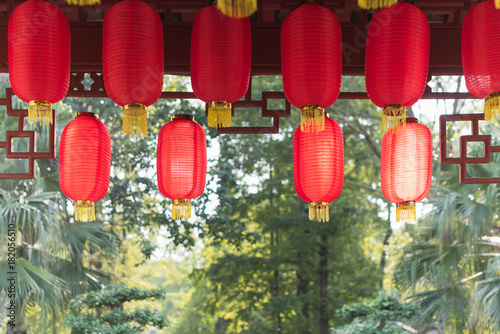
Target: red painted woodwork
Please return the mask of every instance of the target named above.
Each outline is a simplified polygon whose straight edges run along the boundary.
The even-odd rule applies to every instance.
[[[342,71],[342,36],[339,21],[332,11],[316,4],[306,4],[301,6],[288,15],[283,24],[281,34],[281,55],[284,92],[288,101],[297,108],[301,108],[307,105],[317,105],[327,108],[333,104],[339,95]]]
[[[157,156],[157,170],[158,186],[160,191],[164,196],[173,200],[182,199],[192,199],[201,195],[205,188],[207,168],[207,154],[205,133],[200,125],[188,118],[186,119],[179,119],[171,121],[166,124],[161,128],[158,139]],[[178,115],[173,117],[179,117],[184,115]]]
[[[500,183],[500,177],[469,177],[467,174],[467,166],[470,164],[488,164],[491,160],[491,153],[500,153],[500,146],[495,146],[491,145],[491,135],[479,135],[479,121],[484,121],[484,114],[475,113],[477,114],[459,114],[441,115],[440,118],[439,136],[440,140],[440,164],[459,164],[459,184],[483,184]],[[447,147],[448,130],[447,122],[470,122],[470,135],[462,135],[459,139],[459,153],[457,157],[448,157],[451,148]],[[483,142],[483,157],[471,157],[467,156],[467,142]]]
[[[419,8],[407,3],[398,3],[392,6],[381,9],[374,16],[369,26],[366,50],[366,87],[369,98],[376,105],[381,108],[393,104],[402,105],[407,107],[411,106],[421,98],[426,86],[428,73],[430,44],[430,29],[427,17]]]
[[[71,199],[77,201],[89,201],[94,202],[103,198],[107,193],[110,181],[111,153],[111,139],[110,134],[106,126],[94,116],[78,116],[67,125],[63,131],[61,136],[59,166],[59,181],[62,192]]]
[[[40,152],[37,148],[37,132],[33,130],[25,130],[26,120],[28,113],[28,109],[13,109],[13,90],[10,88],[6,88],[6,98],[0,98],[0,106],[6,106],[6,114],[10,117],[18,117],[17,130],[10,131],[6,131],[6,141],[0,141],[0,148],[5,149],[5,156],[9,159],[19,159],[28,160],[28,172],[6,172],[0,173],[0,179],[36,179],[37,166],[36,161],[39,159],[56,159],[56,120],[55,113],[52,113],[52,121],[48,126],[48,151],[44,152]],[[15,152],[13,148],[13,138],[28,138],[28,152]]]
[[[391,128],[383,137],[381,152],[381,185],[383,194],[386,199],[394,203],[408,202],[413,201],[415,202],[420,201],[426,197],[430,190],[432,173],[432,140],[430,130],[425,126],[418,123],[406,122],[406,130],[402,131],[396,127]]]
[[[22,100],[26,102],[38,100],[54,103],[64,98],[68,90],[70,75],[70,28],[66,17],[58,7],[45,0],[28,0],[17,7],[10,16],[8,28],[8,53],[10,82],[15,94]]]
[[[326,210],[328,210],[328,203],[336,199],[340,194],[343,186],[344,176],[344,148],[342,131],[339,125],[332,119],[325,117],[325,126],[324,130],[316,134],[311,132],[307,133],[302,131],[299,126],[296,128],[293,139],[293,159],[294,183],[296,191],[300,198],[309,203],[322,202],[326,202]],[[310,208],[310,218],[313,219],[311,215],[311,205]]]
[[[162,92],[164,65],[163,42],[163,32],[162,25],[159,15],[145,2],[138,0],[124,0],[112,6],[105,15],[103,26],[103,56],[102,60],[104,81],[107,94],[113,101],[121,106],[136,103],[149,106],[158,100]]]

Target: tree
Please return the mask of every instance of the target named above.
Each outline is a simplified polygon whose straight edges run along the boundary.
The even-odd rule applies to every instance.
[[[417,315],[419,305],[413,302],[405,303],[400,302],[396,291],[388,292],[383,289],[375,299],[367,302],[345,305],[335,313],[338,317],[353,319],[351,323],[342,327],[334,328],[332,333],[337,334],[346,334],[350,333],[363,334],[376,334],[389,333],[394,334],[405,333],[409,331],[416,333],[417,331],[408,326],[400,322],[412,318]]]
[[[331,221],[325,224],[310,222],[307,216],[307,204],[297,197],[293,184],[292,155],[292,139],[299,113],[294,109],[291,119],[281,119],[280,135],[222,135],[217,138],[220,145],[220,154],[210,173],[217,182],[217,188],[209,188],[204,201],[215,195],[219,202],[217,213],[201,213],[206,222],[205,236],[209,237],[204,254],[205,266],[197,270],[201,282],[206,282],[212,291],[199,306],[199,310],[216,316],[226,325],[225,333],[326,333],[335,320],[330,314],[345,303],[359,300],[363,297],[373,296],[381,286],[383,269],[382,252],[387,233],[387,221],[379,217],[379,203],[382,195],[377,185],[378,177],[380,131],[376,130],[380,118],[371,114],[375,110],[365,101],[339,101],[337,107],[328,109],[332,118],[338,121],[344,129],[346,152],[346,182],[341,196],[330,205]],[[260,90],[282,90],[280,76],[253,77],[253,99],[257,98]],[[247,124],[254,124],[259,120],[253,109],[242,109],[235,116],[235,122],[243,121]],[[362,110],[369,110],[369,121],[361,122],[344,110]],[[357,78],[346,78],[344,84],[359,87],[363,82]],[[207,247],[217,247],[214,252]]]
[[[15,237],[9,241],[15,244],[15,256],[6,254],[6,249],[1,251],[0,273],[16,272],[16,326],[8,326],[7,333],[25,333],[29,331],[26,320],[30,312],[40,309],[42,326],[45,332],[51,322],[53,333],[57,331],[56,325],[57,319],[64,311],[65,304],[75,295],[91,289],[95,289],[109,280],[109,275],[91,265],[91,261],[99,257],[102,252],[111,250],[115,242],[104,225],[97,223],[80,223],[70,224],[67,205],[59,194],[57,161],[41,160],[38,164],[40,177],[36,180],[0,180],[0,235],[7,237],[9,226],[14,226]],[[24,164],[1,157],[1,171],[9,172],[22,170]],[[0,125],[0,131],[4,132],[16,122],[12,117],[6,117]],[[62,111],[58,116],[59,126],[64,126],[69,117],[63,105]],[[13,144],[16,151],[27,151],[27,142],[18,141]],[[0,291],[5,292],[10,288],[8,282],[3,277],[0,283]],[[37,126],[38,132],[42,138],[47,134],[44,127]],[[14,270],[9,265],[8,257],[15,257]],[[13,107],[20,109],[24,107],[18,99]],[[0,90],[8,85],[8,80],[3,81]]]
[[[68,314],[65,322],[67,326],[72,327],[72,334],[90,334],[94,333],[109,334],[134,334],[140,332],[148,325],[155,326],[161,329],[168,324],[165,316],[161,314],[156,310],[151,310],[148,308],[136,308],[132,311],[124,310],[124,304],[131,301],[137,301],[151,299],[163,298],[165,293],[164,291],[156,289],[148,290],[116,285],[112,285],[101,290],[88,292],[86,296],[80,295],[75,297],[68,305]]]

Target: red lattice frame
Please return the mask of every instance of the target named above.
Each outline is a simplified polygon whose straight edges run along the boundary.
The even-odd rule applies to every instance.
[[[0,179],[36,179],[36,159],[55,159],[56,155],[56,139],[55,132],[56,122],[55,111],[52,112],[53,122],[49,126],[49,152],[38,152],[37,149],[36,137],[37,133],[33,130],[25,130],[26,121],[26,117],[28,117],[28,109],[13,109],[12,98],[15,94],[11,88],[6,88],[6,98],[0,99],[0,105],[5,105],[7,114],[9,117],[18,117],[18,130],[6,131],[6,141],[0,141],[0,148],[5,148],[5,157],[9,159],[28,159],[28,173],[0,173]],[[28,152],[15,152],[13,149],[13,138],[29,138],[28,148]]]
[[[479,135],[479,121],[484,121],[484,114],[455,114],[451,115],[440,115],[440,164],[459,164],[459,184],[481,184],[500,183],[500,177],[467,177],[467,164],[485,164],[490,163],[491,152],[500,152],[500,146],[491,146],[491,135]],[[447,145],[447,122],[456,122],[461,121],[471,122],[471,135],[460,136],[459,145],[459,157],[447,157],[448,150]],[[483,157],[467,157],[467,142],[483,142]]]

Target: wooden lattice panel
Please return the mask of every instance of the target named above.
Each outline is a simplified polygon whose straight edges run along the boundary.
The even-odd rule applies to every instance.
[[[467,168],[468,164],[486,164],[490,163],[492,152],[500,152],[500,146],[491,146],[491,135],[479,135],[479,121],[484,121],[484,114],[456,114],[452,115],[440,115],[440,160],[441,164],[459,164],[459,184],[466,184],[500,183],[500,177],[467,177]],[[458,122],[456,121],[471,122],[471,135],[461,136],[459,142],[459,157],[448,157],[447,138],[447,122]],[[467,143],[472,142],[483,142],[483,157],[469,157],[467,154]]]
[[[28,109],[13,109],[12,97],[15,95],[11,88],[6,88],[6,98],[0,99],[0,105],[5,105],[8,116],[18,118],[18,126],[17,130],[10,131],[6,131],[6,141],[0,141],[0,148],[5,148],[5,157],[9,159],[24,159],[28,160],[28,172],[24,173],[12,172],[0,173],[0,179],[36,179],[36,159],[55,159],[56,155],[56,118],[54,109],[52,115],[52,124],[49,124],[49,135],[48,152],[40,152],[37,150],[36,131],[32,130],[25,130],[26,120],[28,113]],[[13,140],[16,138],[28,138],[28,152],[15,152],[13,149]]]

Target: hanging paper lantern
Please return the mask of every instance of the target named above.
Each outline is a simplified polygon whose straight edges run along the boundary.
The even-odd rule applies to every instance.
[[[310,132],[307,133],[301,130],[300,125],[296,128],[293,139],[293,157],[294,183],[296,191],[300,198],[309,203],[309,220],[325,221],[329,221],[329,203],[337,198],[341,192],[343,186],[344,174],[344,148],[342,131],[339,125],[334,121],[326,117],[323,131],[317,134]]]
[[[158,186],[160,191],[164,196],[173,200],[172,211],[172,219],[187,219],[191,217],[191,199],[198,197],[203,193],[206,181],[207,165],[207,154],[205,133],[200,125],[193,121],[193,117],[188,115],[176,115],[172,117],[172,121],[162,127],[159,134],[157,152],[157,170]]]
[[[287,16],[283,24],[281,32],[281,50],[282,72],[284,90],[287,100],[293,105],[301,110],[301,129],[305,132],[321,132],[324,128],[324,109],[332,105],[338,97],[340,91],[342,67],[342,40],[340,24],[337,18],[333,12],[317,4],[304,4]]]
[[[370,10],[378,9],[396,4],[398,0],[358,0],[358,5],[361,9]]]
[[[159,14],[143,1],[137,0],[124,0],[112,6],[106,13],[103,25],[103,73],[106,92],[113,101],[123,107],[123,133],[128,134],[137,133],[141,138],[147,134],[147,115],[146,108],[158,100],[162,91],[164,68],[163,28]]]
[[[64,98],[69,88],[70,74],[70,28],[66,17],[58,7],[44,0],[28,0],[14,9],[10,17],[8,25],[8,46],[9,76],[13,91],[22,100],[29,103],[28,112],[28,122],[34,123],[43,121],[47,124],[52,121],[52,104],[57,102]]]
[[[410,222],[415,221],[416,217],[415,203],[425,198],[429,192],[431,187],[432,167],[432,140],[430,130],[425,126],[418,123],[417,119],[413,118],[407,118],[406,123],[406,129],[401,131],[394,127],[385,133],[382,143],[381,158],[381,180],[382,192],[386,199],[397,204],[396,213],[396,221],[401,222]]]
[[[467,88],[470,93],[479,98],[485,98],[484,111],[484,119],[494,121],[500,119],[500,64],[498,56],[500,53],[500,11],[495,9],[494,0],[489,0],[480,3],[473,7],[467,14],[464,20],[462,30],[462,58],[464,74]]]
[[[208,111],[208,126],[213,127],[229,127],[231,123],[231,104],[244,96],[248,88],[251,64],[251,37],[250,24],[247,18],[240,19],[230,18],[222,15],[214,5],[205,8],[199,12],[194,21],[193,25],[191,45],[191,80],[193,91],[196,97],[209,104]]]
[[[101,1],[99,0],[67,0],[68,4],[71,5],[86,6],[99,5]]]
[[[383,108],[382,123],[383,129],[387,131],[390,127],[405,123],[406,118],[406,108],[411,106],[419,100],[423,94],[426,86],[428,74],[430,45],[430,28],[426,15],[419,9],[413,5],[406,3],[398,3],[392,6],[382,9],[375,14],[369,26],[366,51],[366,87],[369,98],[377,106]]]
[[[76,202],[75,209],[75,221],[95,221],[94,203],[104,197],[108,191],[110,180],[111,156],[111,138],[107,127],[92,113],[82,112],[63,129],[61,138],[59,164],[59,181],[62,192],[68,197]]]
[[[254,13],[257,9],[257,0],[217,0],[217,8],[225,15],[229,17],[236,18],[241,18],[248,17]]]

